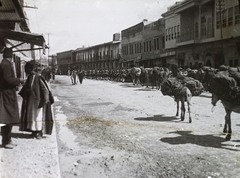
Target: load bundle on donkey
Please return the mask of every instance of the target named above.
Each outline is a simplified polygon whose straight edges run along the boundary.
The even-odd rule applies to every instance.
[[[204,88],[201,82],[200,81],[195,79],[191,77],[183,77],[185,78],[177,79],[178,80],[185,86],[188,87],[191,92],[193,96],[198,96],[203,92]]]
[[[231,67],[228,69],[229,75],[230,76],[236,80],[238,86],[240,87],[240,68],[238,67],[234,68],[236,67]]]
[[[220,99],[229,102],[233,104],[240,105],[240,88],[237,84],[237,81],[232,77],[227,76],[221,73],[217,73],[212,79],[212,81],[210,85],[210,91],[211,93],[215,93],[219,98]]]

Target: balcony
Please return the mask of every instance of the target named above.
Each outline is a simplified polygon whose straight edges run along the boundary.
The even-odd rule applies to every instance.
[[[214,33],[212,28],[211,30],[208,30],[204,32],[201,33],[203,34],[201,34],[194,32],[190,32],[186,34],[181,34],[176,40],[176,45],[178,46],[192,44],[196,43],[200,43],[206,40],[206,39],[210,39],[214,37]]]

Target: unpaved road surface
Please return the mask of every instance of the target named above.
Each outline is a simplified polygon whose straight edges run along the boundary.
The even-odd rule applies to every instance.
[[[192,124],[188,123],[188,113],[186,113],[185,120],[181,122],[179,118],[175,116],[176,112],[176,105],[171,97],[167,96],[163,96],[159,90],[138,86],[134,86],[130,83],[123,83],[108,81],[104,81],[85,79],[82,84],[72,85],[68,76],[56,76],[56,80],[51,84],[53,92],[57,99],[55,106],[60,166],[62,177],[101,178],[199,178],[240,178],[240,115],[232,113],[232,126],[233,132],[231,141],[225,141],[225,135],[222,133],[225,113],[220,101],[217,105],[212,113],[211,96],[209,93],[204,93],[198,97],[193,97],[191,106]]]

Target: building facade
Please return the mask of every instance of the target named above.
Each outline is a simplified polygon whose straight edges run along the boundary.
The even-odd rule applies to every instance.
[[[239,0],[181,0],[169,7],[165,13],[161,14],[163,18],[161,18],[156,21],[151,22],[145,19],[139,23],[121,31],[121,35],[116,33],[114,37],[119,39],[112,42],[105,43],[85,48],[78,48],[72,52],[72,65],[77,65],[78,69],[89,70],[98,70],[124,68],[130,68],[134,66],[154,67],[153,66],[192,68],[198,69],[203,66],[210,66],[216,68],[223,64],[235,67],[239,65],[240,61],[240,23]]]
[[[68,75],[68,71],[69,71],[71,66],[70,66],[73,62],[72,58],[72,54],[73,50],[70,50],[66,51],[57,53],[57,62],[58,74],[63,75]]]
[[[206,65],[213,67],[218,67],[223,64],[231,66],[237,66],[239,63],[239,44],[240,32],[239,34],[240,22],[239,5],[237,0],[228,1],[212,0],[185,0],[179,2],[168,8],[168,11],[161,15],[165,18],[166,34],[165,40],[166,42],[166,48],[171,48],[175,50],[175,61],[177,65],[182,67],[199,68]],[[173,25],[177,23],[177,26]]]
[[[139,66],[149,67],[158,66],[162,66],[166,67],[167,65],[166,57],[163,55],[166,51],[165,50],[165,39],[164,41],[165,35],[165,19],[162,18],[148,24],[144,25],[142,32],[140,33],[142,37],[142,45],[141,60],[140,58]]]
[[[119,67],[119,61],[121,57],[121,56],[121,55],[120,34],[114,34],[113,37],[113,41],[101,44],[95,45],[95,46],[79,48],[73,51],[72,55],[73,57],[73,66],[78,66],[76,67],[80,70],[110,70],[115,69]]]

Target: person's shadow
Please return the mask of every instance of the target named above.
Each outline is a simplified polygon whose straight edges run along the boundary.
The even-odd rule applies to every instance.
[[[228,144],[224,144],[224,142],[226,142],[225,138],[220,137],[212,135],[199,135],[191,134],[192,131],[176,131],[175,132],[171,132],[168,134],[178,134],[181,136],[173,137],[169,137],[161,138],[160,141],[168,143],[173,145],[184,144],[188,144],[188,143],[197,145],[205,147],[219,148],[234,151],[240,151],[240,149],[238,149],[240,146],[240,145],[235,144],[235,145]],[[240,142],[240,140],[234,140],[234,142]],[[231,147],[233,148],[228,148]]]

